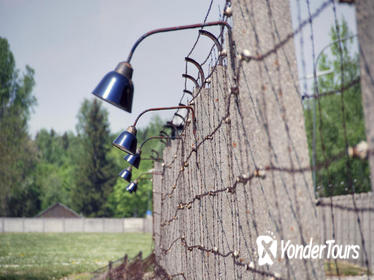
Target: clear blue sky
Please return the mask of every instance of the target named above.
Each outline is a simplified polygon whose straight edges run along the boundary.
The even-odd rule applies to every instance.
[[[33,136],[41,128],[54,129],[60,133],[69,130],[75,130],[77,112],[84,98],[94,98],[90,93],[105,73],[112,70],[119,61],[126,59],[129,50],[136,39],[145,32],[155,28],[202,22],[211,0],[196,0],[182,1],[168,0],[146,1],[102,0],[0,0],[0,36],[8,39],[19,69],[24,69],[26,63],[35,69],[36,86],[34,91],[38,104],[30,122],[30,132]],[[135,92],[132,115],[124,112],[108,104],[103,105],[109,112],[111,130],[116,132],[126,128],[142,110],[157,106],[174,106],[179,102],[184,86],[184,80],[181,76],[185,69],[184,58],[191,48],[197,36],[197,30],[156,35],[143,42],[135,53],[133,59]],[[328,8],[315,20],[316,52],[329,42],[328,29],[333,22],[332,8]],[[212,43],[207,39],[202,39],[192,57],[200,61],[206,56]],[[338,5],[339,19],[344,14],[355,33],[354,7]],[[214,1],[209,20],[216,20],[223,7],[224,0]],[[307,59],[307,72],[312,73],[311,65],[310,44],[306,44],[304,49]],[[292,0],[291,4],[294,23],[296,27],[296,0]],[[303,18],[307,17],[306,0],[300,0]],[[324,1],[312,0],[312,12]],[[305,42],[309,42],[309,27],[303,33]],[[141,120],[140,125],[145,125],[151,115]],[[171,112],[161,114],[165,118],[171,118]],[[297,56],[300,54],[298,41],[296,37]],[[210,30],[217,33],[218,29],[212,28]]]

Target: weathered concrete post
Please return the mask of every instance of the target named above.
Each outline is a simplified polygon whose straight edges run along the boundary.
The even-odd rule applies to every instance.
[[[374,1],[370,0],[356,0],[356,13],[358,34],[358,38],[360,46],[360,62],[361,82],[361,86],[365,118],[367,141],[371,152],[369,155],[369,159],[371,174],[371,185],[373,191],[374,181],[374,104],[374,32]]]
[[[265,179],[255,179],[245,187],[248,191],[237,190],[239,205],[249,204],[249,215],[239,208],[242,225],[248,220],[248,241],[253,250],[253,259],[256,269],[268,271],[287,279],[324,279],[323,260],[307,258],[303,259],[285,259],[280,256],[280,242],[289,240],[294,244],[309,244],[312,239],[314,244],[320,244],[318,217],[313,191],[311,171],[301,171],[310,164],[304,121],[304,114],[299,90],[297,65],[293,37],[288,36],[293,33],[289,1],[265,1],[238,0],[232,2],[234,27],[233,32],[237,53],[241,54],[245,50],[249,51],[250,55],[257,58],[249,61],[243,61],[240,77],[239,92],[232,103],[231,116],[232,143],[237,143],[233,149],[233,158],[241,159],[241,163],[233,166],[233,171],[236,176],[258,168],[270,167]],[[259,252],[258,236],[269,235],[269,230],[278,242],[278,254],[272,266],[261,266],[258,257]],[[247,196],[251,202],[245,202]]]

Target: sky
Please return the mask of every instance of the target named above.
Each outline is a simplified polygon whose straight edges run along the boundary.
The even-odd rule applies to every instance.
[[[297,58],[299,82],[301,89],[301,93],[313,94],[313,62],[311,32],[311,30],[309,23],[303,30],[303,32],[297,34],[294,38],[296,56]],[[330,34],[331,27],[335,27],[335,18],[333,10],[334,6],[330,3],[312,22],[313,30],[315,54],[316,59],[323,49],[325,54],[329,55],[329,47],[325,48],[327,46],[331,43]],[[340,24],[344,17],[352,34],[357,34],[357,30],[355,12],[355,5],[339,4],[335,0],[336,16]],[[300,21],[302,22],[309,18],[307,2],[306,0],[291,0],[290,3],[293,27],[295,31],[299,25],[299,15],[297,2],[299,2],[300,6]],[[310,1],[311,15],[327,0],[314,0]],[[358,44],[356,38],[352,41],[352,52],[358,51]],[[305,70],[302,66],[302,48],[304,53],[305,65]],[[302,37],[304,43],[299,42]],[[308,80],[304,78],[309,77]]]
[[[132,45],[141,34],[156,28],[203,22],[211,0],[197,0],[181,1],[169,0],[147,1],[101,0],[0,0],[0,36],[6,38],[15,57],[18,69],[24,70],[26,64],[35,69],[36,85],[33,92],[38,102],[29,124],[29,131],[33,136],[42,128],[53,129],[57,132],[74,131],[77,123],[77,114],[84,99],[93,99],[92,91],[107,72],[112,71],[119,62],[125,60]],[[197,37],[197,30],[185,31],[154,35],[143,41],[134,54],[132,64],[134,69],[133,80],[135,89],[132,115],[106,103],[102,105],[109,111],[109,120],[112,132],[118,132],[128,127],[133,121],[138,113],[148,108],[166,106],[175,106],[180,100],[185,83],[181,75],[185,70],[184,59],[192,47]],[[331,6],[313,21],[316,53],[329,43],[328,30],[334,19]],[[345,17],[352,31],[356,33],[354,6],[338,5],[338,18]],[[212,42],[204,37],[199,42],[191,57],[201,62],[209,52]],[[312,73],[310,34],[309,28],[304,28],[302,35],[307,43],[304,46],[307,74]],[[298,24],[296,2],[300,1],[302,19],[307,18],[306,0],[290,0],[294,29]],[[214,0],[208,20],[217,20],[224,6],[224,0]],[[299,69],[301,69],[299,35],[294,38]],[[141,119],[138,126],[145,126],[152,116],[152,112]],[[311,4],[312,12],[321,5],[323,1],[313,0]],[[165,119],[171,119],[173,113],[165,111],[159,114]],[[217,35],[218,29],[213,27],[208,30]]]

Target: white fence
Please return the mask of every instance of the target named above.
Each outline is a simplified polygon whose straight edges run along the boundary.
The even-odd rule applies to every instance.
[[[0,232],[39,232],[43,233],[52,232],[58,233],[67,232],[107,233],[136,232],[152,232],[152,220],[151,216],[146,218],[68,218],[0,218]]]
[[[322,241],[331,240],[335,240],[337,244],[348,245],[352,244],[361,246],[360,247],[359,259],[350,259],[350,261],[358,264],[365,268],[369,266],[372,272],[374,269],[374,214],[373,210],[374,204],[374,194],[373,192],[350,195],[346,195],[336,196],[332,198],[324,198],[320,199],[319,216]]]

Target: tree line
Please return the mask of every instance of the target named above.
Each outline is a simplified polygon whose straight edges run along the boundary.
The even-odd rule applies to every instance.
[[[102,106],[101,101],[96,99],[84,100],[77,115],[77,123],[75,131],[69,131],[59,135],[54,130],[40,129],[33,140],[28,131],[28,122],[37,102],[32,93],[35,84],[34,70],[28,65],[23,73],[18,70],[7,40],[0,37],[0,173],[0,216],[19,217],[31,217],[55,203],[60,202],[64,204],[87,217],[118,217],[143,216],[147,209],[151,209],[151,194],[152,186],[150,181],[142,180],[136,194],[128,194],[125,189],[128,184],[116,175],[128,165],[123,159],[124,153],[111,147],[111,142],[119,134],[111,133],[108,118],[108,113]],[[162,120],[156,116],[147,127],[138,131],[138,139],[140,143],[149,136],[157,135],[162,128]],[[162,143],[154,141],[151,145],[145,146],[142,153],[143,158],[150,158],[151,148],[162,151]],[[139,169],[133,171],[133,177],[152,168],[152,161],[143,160]]]

